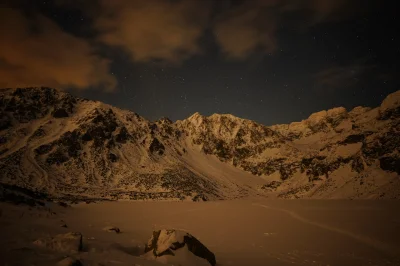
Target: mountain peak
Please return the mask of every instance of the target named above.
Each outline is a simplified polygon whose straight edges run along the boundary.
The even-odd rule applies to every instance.
[[[381,106],[364,115],[355,115],[370,109],[356,108],[348,113],[345,108],[341,107],[315,113],[305,120],[287,125],[264,126],[250,120],[239,118],[230,114],[216,114],[204,116],[197,112],[186,119],[173,123],[166,117],[152,123],[129,111],[110,106],[100,102],[84,100],[54,89],[41,88],[0,90],[0,163],[2,183],[37,189],[63,196],[84,194],[96,197],[126,198],[135,199],[157,198],[194,199],[203,195],[208,199],[241,197],[269,193],[281,198],[304,197],[329,197],[335,193],[344,193],[342,197],[376,196],[377,187],[365,186],[361,181],[373,184],[376,174],[384,176],[386,181],[379,188],[385,197],[391,197],[390,191],[386,191],[386,186],[400,174],[400,160],[396,148],[400,146],[397,129],[400,116],[400,92],[389,95]],[[348,185],[343,191],[339,191],[344,179]]]
[[[187,121],[197,126],[201,124],[203,122],[204,118],[205,117],[198,112],[195,113],[186,119],[182,121]]]
[[[388,95],[383,101],[380,107],[381,111],[385,111],[383,110],[398,108],[400,105],[400,90],[397,91]]]
[[[204,117],[198,112],[196,112],[189,117],[187,119],[191,120],[192,119],[197,119],[199,117]]]
[[[219,118],[223,117],[233,120],[237,120],[242,119],[231,114],[226,113],[224,114],[215,113],[210,116],[208,117],[211,118],[215,118],[219,119]]]

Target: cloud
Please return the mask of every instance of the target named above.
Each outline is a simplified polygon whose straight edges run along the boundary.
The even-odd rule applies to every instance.
[[[216,42],[227,58],[246,59],[255,52],[268,53],[274,52],[279,46],[277,34],[282,25],[292,28],[306,29],[312,25],[339,18],[343,16],[345,7],[349,6],[350,1],[340,0],[258,0],[244,1],[222,0],[215,1],[209,0],[117,0],[97,0],[91,1],[77,0],[72,2],[65,0],[57,0],[60,4],[83,8],[93,21],[93,27],[98,32],[97,40],[109,46],[121,48],[129,54],[133,61],[143,62],[158,61],[178,64],[187,59],[203,52],[199,41],[207,29],[211,28],[214,33]]]
[[[325,89],[332,89],[347,88],[359,82],[363,75],[364,75],[374,68],[374,65],[352,64],[354,65],[342,66],[334,66],[323,70],[319,72],[315,75],[316,85]]]
[[[110,60],[100,56],[95,45],[122,48],[134,62],[165,62],[177,65],[193,56],[204,52],[200,42],[207,29],[212,29],[217,43],[227,58],[246,59],[255,52],[272,53],[279,47],[277,35],[281,25],[302,25],[306,27],[336,18],[348,1],[340,0],[254,0],[249,1],[173,0],[98,0],[90,1],[78,0],[74,1],[56,0],[62,6],[77,9],[83,9],[90,18],[88,24],[95,32],[91,40],[77,37],[64,31],[53,21],[42,15],[20,11],[26,5],[18,4],[32,2],[25,0],[8,1],[18,8],[0,8],[0,87],[33,86],[69,87],[81,89],[92,87],[102,87],[112,91],[116,86],[116,78],[109,73]],[[217,8],[221,2],[228,3],[228,7]],[[299,16],[303,18],[300,23],[296,20]]]
[[[171,63],[179,63],[193,55],[201,53],[201,49],[199,45],[199,40],[203,33],[209,20],[210,5],[208,5],[209,1],[177,1],[155,0],[151,1],[133,0],[99,0],[99,4],[100,8],[97,12],[93,12],[94,26],[99,33],[99,40],[107,45],[123,48],[131,56],[134,61],[145,62],[155,60]]]
[[[217,42],[225,54],[229,57],[243,59],[253,52],[258,49],[264,51],[265,53],[272,52],[276,49],[277,43],[275,35],[276,29],[276,21],[267,12],[264,16],[262,12],[252,9],[250,9],[245,12],[232,12],[216,24],[214,30]],[[263,20],[261,24],[259,20]]]
[[[293,28],[298,27],[306,28],[312,25],[340,17],[342,8],[347,5],[344,0],[254,0],[250,1],[245,1],[241,4],[231,7],[220,14],[215,23],[214,28],[214,32],[217,42],[227,57],[238,59],[244,59],[254,52],[259,51],[263,53],[269,53],[273,52],[277,49],[278,45],[277,33],[280,25],[288,25]],[[293,17],[298,19],[288,19]]]
[[[97,55],[95,50],[88,41],[74,36],[63,31],[53,22],[49,19],[40,15],[33,17],[26,17],[20,10],[0,7],[0,32],[1,36],[0,47],[0,87],[48,86],[65,88],[66,87],[73,87],[79,89],[84,89],[90,87],[101,87],[108,90],[114,89],[116,84],[115,77],[109,74],[109,61]]]

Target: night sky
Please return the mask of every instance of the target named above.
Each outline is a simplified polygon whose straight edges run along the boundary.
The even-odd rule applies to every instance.
[[[62,88],[77,96],[101,101],[136,112],[148,119],[155,120],[165,116],[173,120],[183,119],[196,112],[206,115],[217,113],[228,113],[269,125],[303,120],[314,112],[340,106],[350,109],[359,105],[376,106],[390,93],[399,89],[400,28],[395,25],[400,24],[394,1],[282,0],[219,1],[195,0],[148,0],[144,1],[112,0],[74,1],[14,1],[0,4],[0,87],[45,86]]]

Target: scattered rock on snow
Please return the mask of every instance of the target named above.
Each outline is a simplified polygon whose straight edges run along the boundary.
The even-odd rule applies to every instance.
[[[66,258],[62,260],[57,263],[57,266],[82,266],[82,263],[78,260],[70,257],[66,257]]]
[[[57,236],[39,239],[35,241],[34,242],[35,245],[55,251],[62,252],[78,252],[82,250],[82,234],[77,232],[68,232],[70,233],[55,235]]]
[[[68,227],[64,220],[59,221],[61,222],[60,225],[60,227],[67,228],[68,228]]]
[[[120,229],[118,227],[112,226],[108,226],[102,229],[105,231],[112,232],[121,233]]]
[[[164,261],[168,262],[168,258],[173,258],[174,262],[178,262],[189,263],[186,265],[194,265],[194,261],[203,261],[198,259],[201,258],[207,261],[210,265],[215,266],[216,264],[216,259],[214,254],[209,250],[197,239],[193,236],[186,232],[178,230],[171,230],[164,229],[153,232],[153,236],[145,247],[145,252],[147,257],[152,256],[156,259],[161,257],[165,257]],[[192,258],[188,258],[188,253],[192,254]],[[180,256],[182,256],[182,261],[180,261]],[[184,253],[185,250],[189,252]]]

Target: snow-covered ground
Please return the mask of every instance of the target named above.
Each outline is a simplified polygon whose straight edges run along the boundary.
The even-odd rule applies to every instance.
[[[153,230],[166,228],[187,231],[198,239],[216,255],[217,265],[349,265],[400,265],[400,222],[400,201],[377,200],[271,200],[250,199],[246,200],[203,202],[108,202],[76,205],[66,208],[54,205],[48,205],[52,211],[0,203],[0,265],[54,265],[63,258],[64,254],[47,251],[36,246],[32,242],[39,238],[69,232],[80,232],[83,236],[83,252],[68,255],[80,259],[83,265],[162,265],[154,261],[148,261],[138,256],[143,254],[145,245],[152,235]],[[121,234],[103,230],[108,226],[115,226],[121,229]]]

